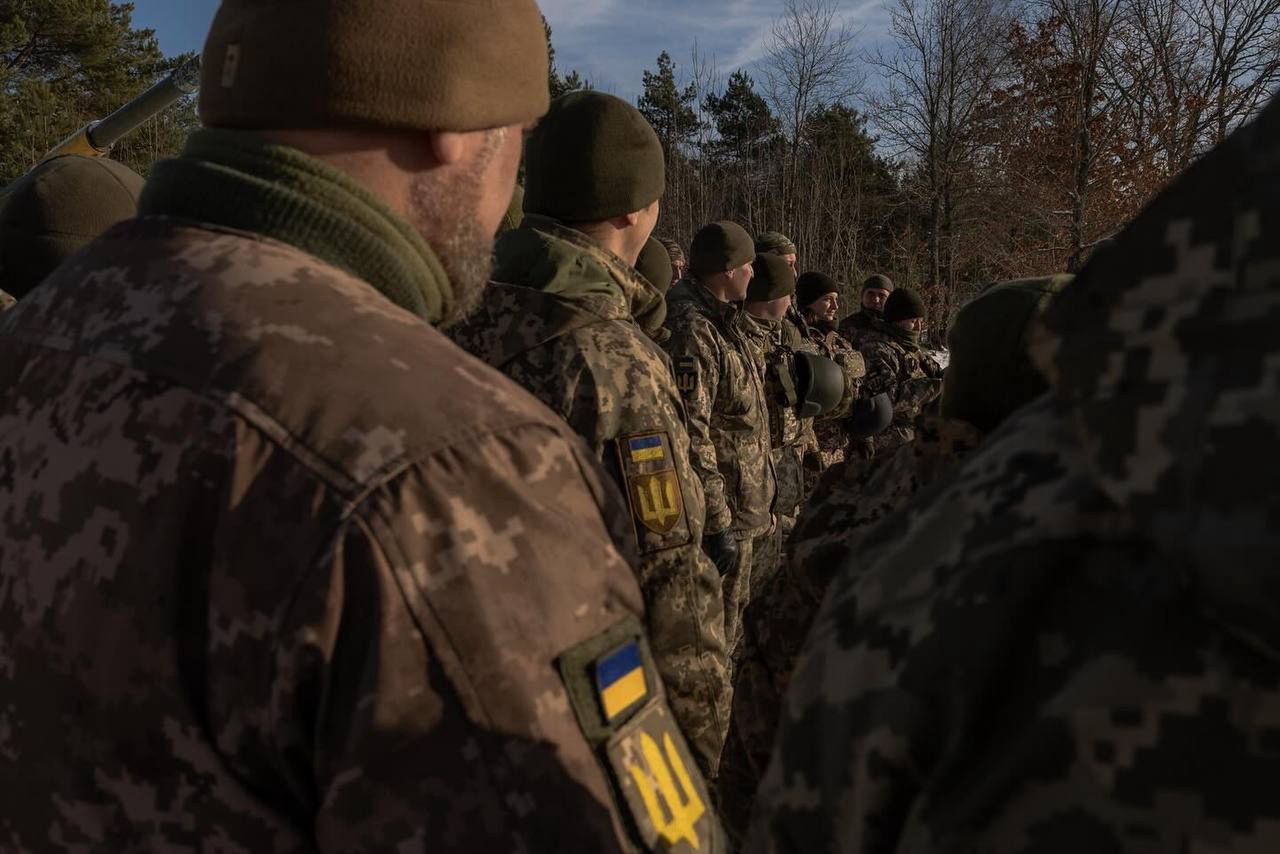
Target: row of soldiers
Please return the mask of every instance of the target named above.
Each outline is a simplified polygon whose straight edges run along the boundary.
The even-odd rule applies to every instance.
[[[294,4],[223,0],[205,47],[200,130],[145,183],[111,162],[59,157],[18,182],[0,210],[0,284],[19,297],[0,324],[0,844],[12,849],[447,850],[915,851],[1270,850],[1278,813],[1265,797],[1277,705],[1272,568],[1280,522],[1272,469],[1247,450],[1277,436],[1277,376],[1265,354],[1276,311],[1276,105],[1174,185],[1081,275],[993,284],[962,309],[950,331],[946,376],[920,344],[926,309],[917,295],[876,275],[842,324],[837,283],[800,266],[791,241],[719,221],[699,230],[686,256],[652,239],[666,182],[662,146],[642,115],[620,99],[587,91],[548,101],[544,31],[534,3],[413,5],[364,0],[299,20]],[[523,152],[522,221],[502,224]],[[293,68],[274,61],[283,38],[296,46]]]

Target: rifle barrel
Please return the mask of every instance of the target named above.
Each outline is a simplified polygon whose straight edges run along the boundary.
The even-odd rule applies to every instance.
[[[126,135],[153,117],[159,114],[185,95],[193,94],[198,89],[199,81],[200,61],[198,55],[185,63],[159,82],[130,102],[88,128],[87,134],[89,143],[100,152],[105,152]]]

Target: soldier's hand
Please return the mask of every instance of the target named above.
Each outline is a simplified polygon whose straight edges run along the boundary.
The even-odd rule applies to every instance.
[[[702,546],[704,551],[716,566],[722,576],[734,570],[738,566],[740,550],[739,545],[731,530],[727,529],[716,533],[703,535]]]

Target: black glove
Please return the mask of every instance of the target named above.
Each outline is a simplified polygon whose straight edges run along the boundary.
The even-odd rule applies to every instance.
[[[739,561],[740,549],[737,540],[731,531],[727,529],[717,533],[704,535],[702,542],[702,547],[704,551],[716,566],[722,576],[736,569]]]
[[[881,393],[869,398],[861,398],[856,402],[848,422],[848,428],[852,437],[856,439],[868,438],[884,431],[891,425],[893,417],[893,405],[886,393]]]

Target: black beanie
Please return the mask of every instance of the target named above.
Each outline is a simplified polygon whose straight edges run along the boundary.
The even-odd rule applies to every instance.
[[[796,278],[790,266],[781,255],[770,253],[758,253],[753,263],[754,275],[748,287],[746,301],[752,303],[773,301],[794,294],[796,290]]]
[[[837,283],[827,275],[819,272],[806,272],[799,277],[796,284],[797,306],[802,309],[810,305],[820,298],[830,293],[839,293],[840,289]]]
[[[899,321],[925,317],[927,312],[924,302],[916,292],[910,288],[902,287],[894,290],[886,300],[883,317],[885,321],[891,323]]]

